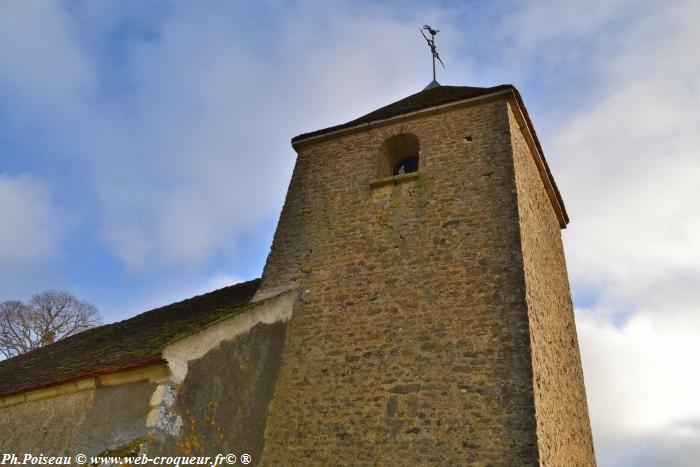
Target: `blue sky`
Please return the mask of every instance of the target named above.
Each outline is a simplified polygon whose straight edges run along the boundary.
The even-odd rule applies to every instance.
[[[436,41],[447,66],[437,77],[443,84],[482,86],[513,83],[521,90],[573,222],[563,234],[571,280],[595,441],[600,466],[688,465],[700,455],[700,375],[694,370],[700,350],[700,187],[700,63],[698,57],[700,5],[693,1],[612,0],[588,2],[562,0],[470,2],[174,1],[61,1],[15,0],[0,7],[0,300],[24,299],[46,288],[66,289],[98,305],[106,321],[119,320],[153,307],[260,275],[296,157],[288,141],[297,134],[344,122],[422,89],[431,80],[430,55],[417,29],[426,22],[442,30]]]

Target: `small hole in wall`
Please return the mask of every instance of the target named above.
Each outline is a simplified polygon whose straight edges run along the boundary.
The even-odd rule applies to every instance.
[[[472,136],[470,135],[468,135],[464,137],[463,140],[464,143],[471,142],[472,140]]]

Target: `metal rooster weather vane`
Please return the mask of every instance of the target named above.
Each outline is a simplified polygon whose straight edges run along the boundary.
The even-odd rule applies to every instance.
[[[443,69],[445,68],[444,64],[441,59],[438,53],[435,43],[435,36],[441,31],[433,29],[430,25],[425,25],[419,30],[427,42],[432,54],[432,58],[433,80],[428,87],[432,87],[439,84],[436,80],[436,73],[435,60],[437,59],[443,67]],[[428,31],[431,37],[429,39],[426,35],[424,31]]]

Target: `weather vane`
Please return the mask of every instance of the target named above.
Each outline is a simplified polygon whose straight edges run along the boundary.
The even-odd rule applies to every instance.
[[[424,25],[420,31],[424,38],[427,42],[432,54],[433,76],[433,82],[430,83],[429,88],[439,84],[436,80],[436,75],[435,62],[436,58],[445,69],[444,64],[441,59],[437,51],[435,43],[435,36],[441,31],[433,29],[430,25]],[[426,35],[424,31],[428,31],[431,37],[429,39]]]

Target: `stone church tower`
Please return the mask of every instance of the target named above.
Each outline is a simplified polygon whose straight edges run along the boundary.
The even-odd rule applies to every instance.
[[[487,88],[441,86],[425,90],[348,123],[296,137],[291,142],[299,155],[257,297],[263,298],[293,286],[301,292],[289,322],[281,368],[270,404],[261,463],[265,465],[518,465],[589,466],[595,462],[571,299],[560,232],[568,224],[567,214],[520,95],[512,85]]]
[[[295,137],[291,142],[299,155],[263,277],[144,312],[126,320],[94,328],[0,362],[0,454],[65,456],[212,456],[231,453],[256,465],[367,465],[594,466],[595,462],[571,300],[560,233],[569,220],[521,97],[514,87],[473,88],[436,85],[346,124]]]

